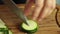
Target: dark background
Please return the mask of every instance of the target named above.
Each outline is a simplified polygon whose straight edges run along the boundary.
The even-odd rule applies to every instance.
[[[12,0],[17,4],[22,4],[26,3],[26,0]],[[4,4],[2,0],[0,0],[0,4]]]

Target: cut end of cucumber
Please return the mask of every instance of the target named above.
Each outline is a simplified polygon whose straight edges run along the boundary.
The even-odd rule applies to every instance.
[[[36,32],[38,28],[38,26],[36,22],[32,20],[28,20],[29,24],[28,22],[29,26],[27,25],[23,22],[21,26],[24,31],[27,32]]]

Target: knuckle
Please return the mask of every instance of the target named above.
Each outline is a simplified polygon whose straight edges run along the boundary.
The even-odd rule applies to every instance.
[[[43,1],[39,0],[34,1],[37,3],[34,4],[38,7],[42,7],[44,5],[44,1],[42,0]]]
[[[36,7],[43,7],[45,5],[43,4],[36,4]]]
[[[55,7],[55,5],[46,5],[47,8],[54,9]]]

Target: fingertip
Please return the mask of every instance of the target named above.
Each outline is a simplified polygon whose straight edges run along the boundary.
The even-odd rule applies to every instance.
[[[34,17],[32,17],[32,20],[36,20],[36,18]]]
[[[40,22],[45,18],[43,17],[38,17],[37,20],[39,22]]]

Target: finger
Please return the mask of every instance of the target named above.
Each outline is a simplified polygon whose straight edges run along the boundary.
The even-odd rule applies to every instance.
[[[47,16],[51,14],[56,5],[56,0],[46,0],[45,3],[45,5],[41,12],[39,16],[38,21],[40,21]]]
[[[32,3],[33,5],[34,0],[27,0],[27,1],[24,11],[24,13],[27,17],[31,11]]]
[[[35,3],[35,7],[32,15],[32,19],[35,20],[36,20],[39,15],[40,12],[43,7],[44,3],[44,0],[36,0]]]

